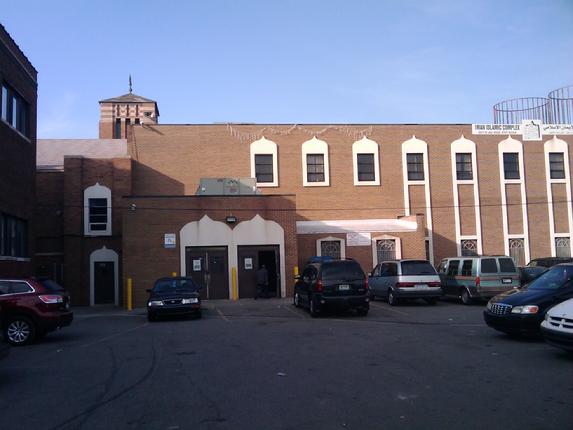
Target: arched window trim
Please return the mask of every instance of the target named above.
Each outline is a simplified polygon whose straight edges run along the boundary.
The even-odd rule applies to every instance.
[[[307,187],[320,186],[330,186],[329,175],[329,157],[328,144],[324,141],[317,139],[316,136],[302,144],[302,162],[303,186]],[[308,182],[307,177],[307,154],[322,154],[324,158],[324,181],[318,182]]]
[[[380,176],[379,153],[379,145],[374,141],[365,137],[353,143],[352,148],[353,157],[354,183],[355,186],[367,186],[380,185]],[[370,153],[374,155],[374,181],[358,181],[358,159],[357,155],[362,153]]]
[[[276,143],[263,137],[262,138],[250,144],[250,155],[251,173],[251,177],[256,179],[255,159],[255,155],[273,155],[273,182],[256,183],[257,187],[279,187],[278,156],[278,148]]]
[[[316,241],[316,254],[317,256],[321,256],[321,246],[322,242],[331,241],[339,241],[340,243],[340,253],[341,259],[342,259],[346,258],[346,254],[345,249],[346,249],[345,240],[339,237],[329,236],[328,237],[320,238]]]
[[[84,190],[84,235],[89,236],[111,236],[112,232],[112,196],[111,189],[98,183],[89,187]],[[107,219],[105,229],[97,230],[93,229],[93,223],[90,223],[90,199],[107,199],[106,209]]]

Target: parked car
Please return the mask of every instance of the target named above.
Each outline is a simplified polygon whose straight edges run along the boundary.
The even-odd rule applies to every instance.
[[[551,267],[557,264],[569,262],[573,262],[573,258],[561,257],[546,257],[531,260],[526,266],[519,267],[521,285],[524,285],[534,280]]]
[[[146,291],[150,294],[147,305],[147,315],[149,321],[156,321],[158,317],[166,316],[187,315],[192,315],[197,317],[201,317],[201,300],[199,294],[200,286],[195,283],[190,277],[167,277],[158,279],[155,283],[153,288]]]
[[[541,323],[548,309],[555,305],[573,297],[573,263],[555,265],[528,285],[505,292],[494,297],[488,302],[484,315],[484,319],[489,326],[497,330],[510,334],[535,334],[539,333]]]
[[[544,321],[541,324],[541,332],[547,343],[553,346],[569,351],[573,352],[573,299],[569,299],[551,308],[546,312]]]
[[[54,330],[70,325],[73,320],[73,313],[70,309],[70,296],[62,287],[53,281],[45,279],[27,278],[25,279],[0,279],[0,319],[3,331],[4,340],[13,345],[17,346],[28,344]]]
[[[301,274],[296,279],[293,302],[296,307],[308,307],[311,316],[315,317],[329,309],[356,309],[359,315],[367,315],[369,308],[368,281],[359,263],[352,259],[337,260],[332,258],[307,264]]]
[[[402,299],[413,299],[424,298],[429,304],[434,304],[443,294],[440,279],[436,271],[429,261],[425,260],[404,259],[402,260],[386,261],[378,264],[371,273],[368,279],[371,299],[380,298],[385,298],[391,306],[399,304]]]
[[[463,256],[443,259],[438,266],[438,270],[445,296],[460,298],[463,304],[470,304],[477,299],[488,299],[502,292],[511,290],[520,286],[519,272],[511,258],[507,256]]]

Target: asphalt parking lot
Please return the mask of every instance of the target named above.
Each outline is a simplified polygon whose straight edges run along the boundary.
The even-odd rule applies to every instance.
[[[148,323],[143,312],[108,309],[77,309],[73,326],[51,334],[34,345],[11,349],[9,356],[0,362],[0,429],[171,429],[484,429],[567,429],[573,427],[573,357],[536,339],[513,339],[492,330],[482,322],[483,305],[465,306],[452,302],[439,302],[435,307],[416,302],[393,308],[382,302],[374,302],[367,317],[344,314],[311,319],[306,311],[294,308],[288,299],[206,303],[202,320],[179,319]]]

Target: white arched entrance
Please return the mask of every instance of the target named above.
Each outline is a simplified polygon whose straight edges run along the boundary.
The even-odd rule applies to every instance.
[[[199,221],[194,221],[187,224],[180,230],[180,251],[181,275],[189,276],[192,268],[186,267],[186,247],[227,247],[228,253],[228,275],[229,297],[232,297],[232,268],[238,269],[238,246],[279,245],[280,292],[282,297],[286,296],[284,232],[283,228],[276,222],[263,219],[259,214],[250,220],[242,221],[233,229],[223,222],[213,220],[205,214]],[[238,288],[240,289],[240,282]]]
[[[106,288],[110,287],[109,282],[113,282],[113,304],[119,305],[119,295],[118,268],[119,260],[117,252],[104,246],[101,249],[93,251],[90,255],[90,307],[100,303],[96,299],[96,289]],[[101,291],[97,291],[97,295],[101,297]],[[112,274],[109,270],[113,270]],[[105,293],[103,296],[107,296]]]

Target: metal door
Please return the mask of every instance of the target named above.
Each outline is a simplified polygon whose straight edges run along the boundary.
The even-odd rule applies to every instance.
[[[98,261],[94,263],[94,304],[115,304],[115,265],[113,261]]]
[[[228,274],[228,258],[227,247],[186,247],[186,274],[192,278],[198,285],[202,286],[200,294],[203,299],[229,299]]]

